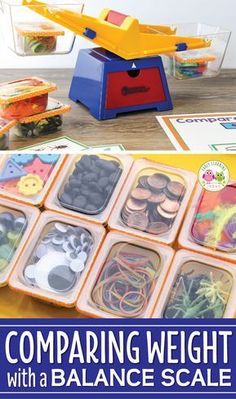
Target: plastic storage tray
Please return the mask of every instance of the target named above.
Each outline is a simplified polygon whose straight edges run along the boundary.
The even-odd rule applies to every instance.
[[[161,164],[142,159],[134,163],[127,181],[123,188],[115,207],[109,219],[108,224],[110,229],[126,232],[138,236],[167,244],[173,244],[176,238],[192,193],[196,183],[196,176],[194,173],[174,168]]]
[[[235,316],[236,304],[236,269],[234,265],[203,255],[181,250],[176,255],[172,264],[167,280],[152,317],[156,318],[189,318],[194,319],[201,318],[232,318]]]
[[[64,105],[58,101],[51,98],[49,98],[47,109],[42,113],[29,117],[20,120],[15,126],[12,130],[12,133],[16,135],[16,136],[28,138],[29,137],[36,137],[53,133],[60,131],[63,124],[63,114],[70,111],[71,107],[68,105]]]
[[[0,150],[7,150],[9,147],[9,141],[10,129],[14,126],[16,122],[7,120],[1,117],[0,118]]]
[[[77,302],[77,310],[91,317],[112,318],[141,318],[150,317],[163,284],[174,254],[174,250],[169,247],[154,244],[147,240],[132,237],[122,233],[111,232],[107,236],[99,254],[91,270],[87,280]]]
[[[37,208],[26,205],[18,204],[9,200],[1,198],[0,201],[0,269],[0,286],[3,286],[7,284],[10,274],[25,245],[29,239],[33,228],[38,219],[40,213]]]
[[[45,111],[47,107],[48,103],[48,93],[53,91],[57,88],[55,84],[46,81],[36,77],[31,77],[15,81],[12,81],[0,84],[0,116],[6,119],[11,120],[18,120],[22,118],[34,115]]]
[[[99,249],[105,235],[105,229],[101,226],[67,217],[51,212],[44,212],[41,216],[37,225],[33,232],[32,237],[25,249],[24,254],[18,262],[11,276],[9,283],[10,287],[27,295],[35,297],[60,306],[71,307],[75,305],[77,298]]]
[[[59,171],[63,163],[65,156],[53,154],[30,154],[20,153],[13,155],[5,155],[0,157],[0,195],[11,199],[13,198],[18,201],[38,206],[43,205],[46,195]]]
[[[223,190],[216,192],[207,191],[199,185],[188,212],[185,219],[178,241],[181,248],[189,249],[232,261],[236,263],[236,181],[231,181]]]
[[[62,213],[103,224],[107,223],[110,214],[113,208],[119,194],[128,175],[133,162],[132,157],[125,155],[83,155],[69,156],[53,187],[46,200],[45,204],[45,208]]]
[[[28,56],[66,54],[70,53],[73,48],[75,40],[75,35],[70,31],[54,23],[49,22],[47,18],[45,18],[37,13],[37,6],[34,6],[34,9],[23,5],[21,1],[8,1],[2,0],[2,16],[1,25],[3,29],[3,33],[5,37],[5,41],[10,49],[20,56]],[[50,12],[53,13],[55,11],[66,8],[67,10],[79,13],[83,13],[83,4],[72,2],[66,0],[61,2],[52,1],[47,3],[50,7]]]
[[[225,31],[218,27],[198,23],[192,24],[183,24],[177,25],[177,35],[181,35],[193,37],[201,37],[205,39],[211,40],[211,47],[194,50],[189,50],[175,53],[164,56],[167,71],[169,74],[177,79],[183,80],[195,78],[214,77],[219,74],[224,60],[231,33],[230,31]]]

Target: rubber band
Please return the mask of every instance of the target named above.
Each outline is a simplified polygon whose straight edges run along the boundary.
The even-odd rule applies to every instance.
[[[101,273],[92,290],[91,297],[92,305],[97,307],[103,311],[107,312],[119,317],[140,317],[145,311],[159,275],[161,259],[159,255],[152,251],[131,244],[121,243],[112,248],[108,257],[103,266]]]

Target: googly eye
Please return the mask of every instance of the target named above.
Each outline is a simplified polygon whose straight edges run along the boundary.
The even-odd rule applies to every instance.
[[[55,229],[61,233],[65,234],[68,230],[66,226],[63,224],[59,223],[55,223]]]
[[[49,249],[49,247],[48,246],[44,244],[40,244],[37,248],[35,254],[37,257],[38,258],[40,259],[48,253]]]
[[[26,267],[24,271],[24,275],[26,279],[30,280],[34,280],[35,276],[35,265],[30,265]]]
[[[64,243],[65,239],[63,236],[64,235],[59,235],[59,234],[57,235],[52,238],[52,243],[55,245],[60,245]]]
[[[85,266],[84,262],[82,260],[77,258],[78,259],[72,260],[72,262],[70,264],[70,268],[73,272],[77,273],[81,273],[84,270]]]
[[[65,255],[67,260],[70,262],[78,258],[78,255],[73,251],[67,251]]]
[[[82,251],[78,254],[78,259],[80,259],[84,264],[87,260],[88,256],[86,252]]]

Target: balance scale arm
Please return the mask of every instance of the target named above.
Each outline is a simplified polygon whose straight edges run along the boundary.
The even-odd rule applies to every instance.
[[[104,9],[98,19],[96,18],[72,11],[68,9],[61,8],[61,6],[47,4],[38,0],[23,0],[23,5],[28,7],[33,11],[73,32],[77,35],[83,36],[90,41],[114,53],[127,60],[146,57],[161,54],[200,48],[210,47],[211,41],[201,38],[176,36],[176,29],[168,26],[150,25],[140,24],[138,20],[132,17],[113,12],[112,13],[123,17],[120,24],[109,22],[109,16],[110,10]]]

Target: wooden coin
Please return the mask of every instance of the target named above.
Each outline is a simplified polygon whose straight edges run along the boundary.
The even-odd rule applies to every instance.
[[[169,191],[170,195],[177,199],[179,199],[183,198],[184,194],[185,194],[186,190],[185,186],[181,183],[176,181],[172,181],[168,183],[167,187],[168,193]]]
[[[151,195],[152,194],[150,190],[145,189],[141,188],[137,188],[133,190],[131,194],[131,197],[136,200],[143,201],[147,200]]]
[[[159,174],[157,173],[153,175],[148,177],[148,183],[150,187],[154,192],[156,191],[160,191],[164,189],[167,185],[169,181],[169,177],[163,174]]]
[[[154,235],[158,235],[166,233],[169,229],[169,225],[163,222],[153,222],[148,225],[147,232]]]
[[[160,207],[162,206],[158,206],[157,209],[158,216],[159,215],[163,218],[167,220],[171,220],[175,219],[175,218],[177,215],[177,213],[172,213],[166,212]]]
[[[127,223],[129,227],[144,231],[146,230],[149,223],[148,216],[143,212],[138,212],[131,214],[128,218]]]
[[[155,204],[159,204],[165,201],[166,199],[166,195],[163,193],[153,193],[149,199],[148,197],[148,202],[151,203]]]
[[[177,213],[179,211],[180,205],[178,201],[171,200],[167,198],[164,202],[160,205],[163,210],[168,213]]]
[[[140,187],[144,188],[149,189],[148,181],[146,180],[148,180],[148,176],[141,176],[138,181]]]
[[[135,211],[135,212],[138,211],[145,211],[147,207],[147,203],[145,202],[135,200],[132,198],[130,198],[126,203],[126,208],[128,208],[128,210]]]

